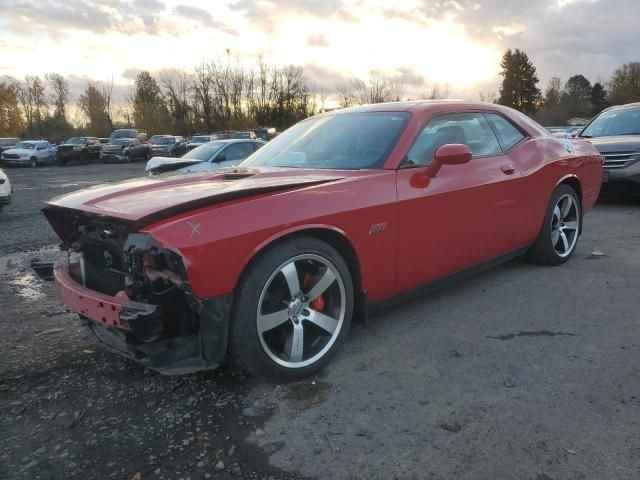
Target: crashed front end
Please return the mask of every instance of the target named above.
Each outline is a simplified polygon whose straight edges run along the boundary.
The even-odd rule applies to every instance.
[[[137,361],[147,367],[166,374],[183,374],[217,367],[225,356],[232,295],[206,299],[197,298],[193,293],[182,257],[176,252],[159,245],[149,233],[140,233],[138,225],[120,220],[108,219],[68,209],[49,206],[42,211],[63,241],[68,254],[68,263],[56,266],[54,273],[57,290],[65,305],[85,319],[92,332],[113,351]]]

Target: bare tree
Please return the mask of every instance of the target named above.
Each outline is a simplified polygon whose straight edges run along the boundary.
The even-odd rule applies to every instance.
[[[479,92],[479,98],[481,102],[492,103],[496,103],[498,98],[498,94],[495,92],[489,91],[491,92],[481,92],[483,91]]]
[[[161,84],[171,119],[172,126],[174,127],[175,131],[186,134],[190,134],[195,132],[194,117],[193,92],[194,87],[192,76],[183,70],[176,69],[172,69],[161,73]]]
[[[446,99],[450,94],[450,88],[446,85],[442,85],[436,82],[431,85],[427,90],[425,94],[423,94],[423,99],[432,100],[437,100]]]
[[[356,105],[356,99],[354,91],[352,82],[344,82],[336,87],[338,100],[338,104],[340,108],[347,108]]]
[[[80,96],[78,102],[78,107],[85,116],[88,121],[87,130],[91,135],[103,137],[109,135],[113,127],[111,119],[108,112],[108,101],[101,87],[95,83],[89,82],[85,91]]]
[[[391,81],[385,76],[379,72],[371,71],[369,77],[365,80],[358,79],[354,80],[354,88],[357,100],[361,104],[370,104],[388,102],[393,100],[393,91]]]
[[[26,123],[26,134],[31,137],[32,135],[43,136],[44,124],[48,116],[48,106],[45,93],[45,84],[41,78],[37,76],[25,76],[24,82],[15,84],[17,89],[17,97],[23,110]]]

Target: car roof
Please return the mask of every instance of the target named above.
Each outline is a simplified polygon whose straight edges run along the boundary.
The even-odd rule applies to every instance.
[[[258,139],[242,138],[244,139],[224,139],[214,140],[211,142],[207,142],[210,143],[225,143],[229,144],[234,143],[251,142],[264,143],[267,143],[263,141]]]
[[[608,108],[602,111],[618,110],[627,109],[637,108],[640,108],[640,102],[633,102],[635,103],[631,103],[622,105],[615,105]]]
[[[451,110],[468,110],[477,108],[483,110],[512,110],[501,105],[483,102],[466,101],[454,99],[447,99],[443,100],[421,100],[398,102],[390,102],[364,105],[342,109],[333,110],[320,115],[329,115],[354,113],[377,112],[418,112],[447,110],[452,106]]]

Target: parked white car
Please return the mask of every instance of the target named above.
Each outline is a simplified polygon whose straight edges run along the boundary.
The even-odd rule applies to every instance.
[[[47,141],[43,140],[28,140],[17,143],[14,147],[4,151],[1,155],[2,164],[7,166],[10,165],[16,165],[36,167],[43,164],[52,164],[56,162],[56,151],[52,145]]]
[[[7,175],[0,169],[0,212],[3,207],[11,203],[12,187],[9,179]]]
[[[220,169],[237,165],[261,147],[267,143],[263,141],[248,139],[229,139],[212,141],[195,148],[179,158],[161,157],[153,157],[147,163],[145,170],[151,175],[172,171],[189,172]]]

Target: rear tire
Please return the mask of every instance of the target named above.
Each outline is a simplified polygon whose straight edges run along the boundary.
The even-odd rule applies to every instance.
[[[532,246],[527,254],[528,259],[536,263],[553,266],[560,265],[568,261],[575,251],[581,227],[582,220],[581,205],[577,193],[569,185],[561,184],[553,193],[549,203],[542,228],[536,241]]]
[[[281,243],[263,252],[242,277],[236,289],[230,329],[230,352],[233,360],[244,370],[256,376],[289,380],[304,378],[318,371],[327,364],[346,338],[353,313],[354,295],[352,279],[346,263],[337,251],[328,244],[313,237],[300,236]]]

